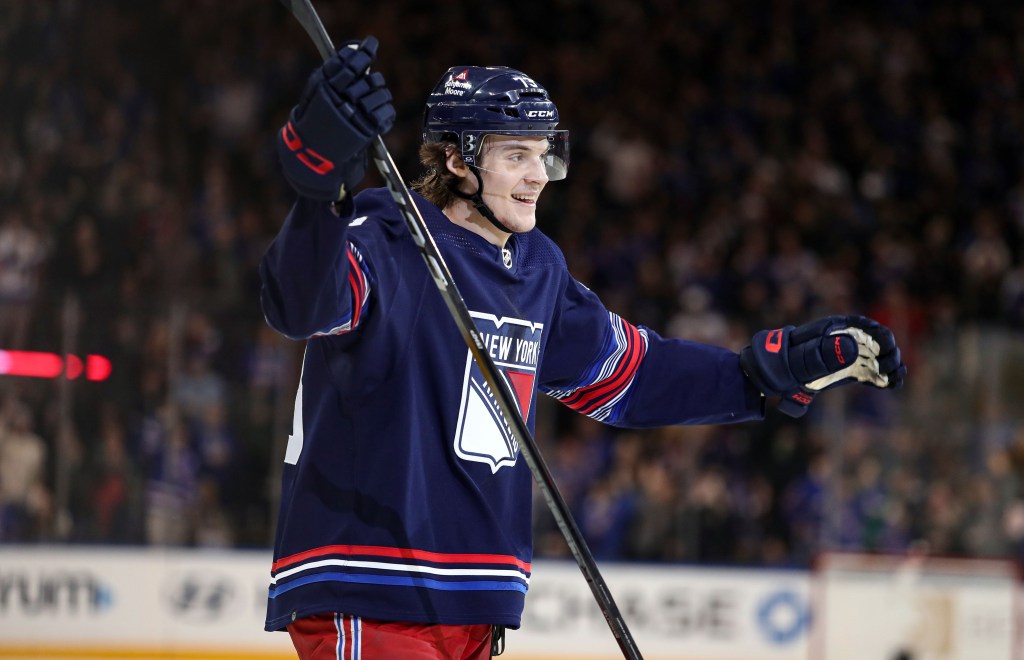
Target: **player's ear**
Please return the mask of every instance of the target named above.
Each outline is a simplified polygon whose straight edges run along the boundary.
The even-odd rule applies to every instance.
[[[466,178],[469,174],[469,169],[466,165],[455,147],[449,147],[446,151],[446,168],[452,173],[461,178]]]

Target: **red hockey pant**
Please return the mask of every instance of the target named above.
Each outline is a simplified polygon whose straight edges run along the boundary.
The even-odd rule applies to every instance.
[[[490,660],[492,626],[488,625],[446,625],[377,621],[338,613],[319,615],[296,620],[287,628],[300,660],[393,660],[399,658],[406,660]]]

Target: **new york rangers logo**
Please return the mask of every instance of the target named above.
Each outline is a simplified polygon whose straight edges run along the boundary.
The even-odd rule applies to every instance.
[[[498,406],[494,393],[467,348],[465,371],[458,423],[454,440],[454,450],[461,459],[488,464],[493,474],[502,467],[515,465],[519,454],[519,446],[507,421]],[[497,366],[506,388],[512,393],[522,417],[528,419],[533,399],[543,326],[524,320],[470,312],[483,339],[487,351]]]

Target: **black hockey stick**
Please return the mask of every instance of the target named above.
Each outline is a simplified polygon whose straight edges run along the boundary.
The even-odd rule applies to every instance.
[[[595,561],[536,444],[486,348],[484,342],[424,220],[380,135],[370,144],[374,161],[399,209],[454,320],[493,393],[520,446],[521,452],[600,608],[625,657],[630,660],[643,660],[639,650],[597,566]],[[334,46],[310,0],[282,0],[312,39],[324,61],[335,53]]]

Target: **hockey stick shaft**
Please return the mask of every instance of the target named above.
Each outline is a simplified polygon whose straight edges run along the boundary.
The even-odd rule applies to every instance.
[[[439,291],[517,440],[522,454],[545,500],[625,657],[629,660],[643,660],[638,647],[610,592],[582,535],[544,460],[527,426],[492,359],[444,260],[425,222],[380,135],[370,144],[374,161],[395,201]],[[282,0],[312,39],[323,59],[328,60],[335,52],[334,46],[310,0]]]

